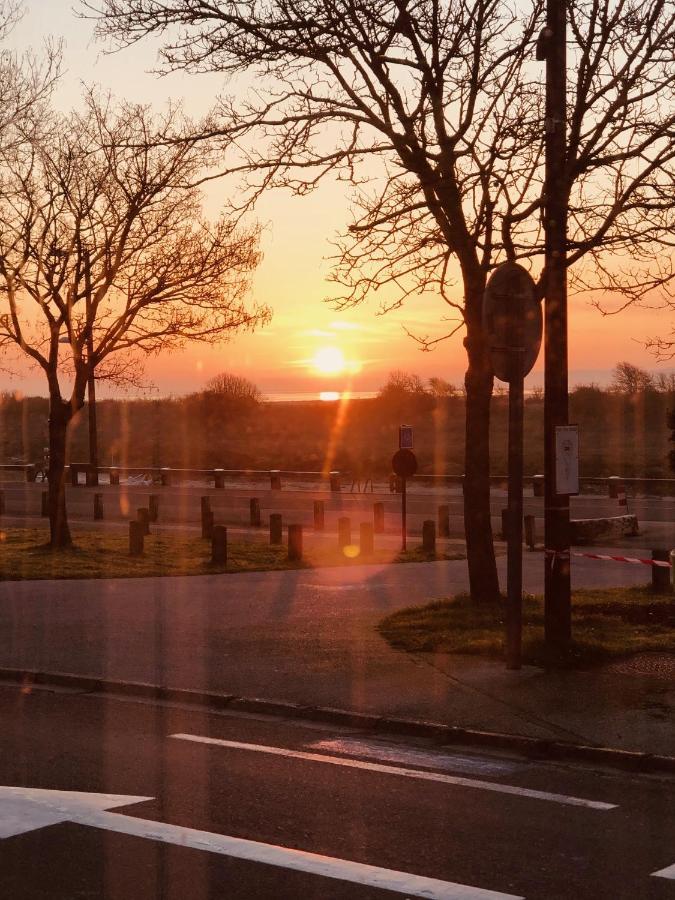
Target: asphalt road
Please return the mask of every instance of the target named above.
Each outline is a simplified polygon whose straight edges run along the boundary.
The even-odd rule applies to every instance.
[[[589,900],[674,900],[675,880],[653,874],[675,864],[675,811],[673,779],[548,764],[342,730],[232,714],[220,714],[64,692],[26,692],[0,686],[0,787],[0,816],[0,896],[17,900],[154,900],[205,900],[209,898],[336,900],[421,896],[470,900],[504,900],[508,897]],[[85,797],[79,791],[119,795],[116,800]],[[70,793],[57,796],[36,793],[36,789]]]

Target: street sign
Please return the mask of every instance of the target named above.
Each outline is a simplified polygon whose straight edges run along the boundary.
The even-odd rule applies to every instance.
[[[399,448],[404,449],[413,450],[414,445],[413,434],[413,427],[408,425],[401,425],[399,428]]]
[[[395,474],[404,479],[414,476],[417,471],[417,461],[413,452],[408,449],[400,449],[392,456],[392,468]]]
[[[555,426],[555,494],[560,495],[575,495],[579,493],[579,431],[577,425]]]
[[[414,476],[417,471],[417,461],[415,456],[411,449],[402,448],[395,452],[392,459],[392,468],[394,472],[401,480],[401,519],[402,549],[404,552],[407,548],[407,479]]]
[[[494,374],[499,380],[510,382],[516,377],[525,377],[536,363],[542,341],[543,321],[541,305],[535,295],[535,283],[526,269],[514,262],[505,262],[494,270],[486,286],[483,305],[483,326],[489,345]],[[519,373],[515,373],[513,351],[519,349],[523,350]]]

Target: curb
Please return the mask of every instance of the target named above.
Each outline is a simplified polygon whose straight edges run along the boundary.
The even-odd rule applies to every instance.
[[[582,761],[638,773],[675,773],[675,757],[594,745],[582,745],[569,742],[535,738],[511,734],[476,730],[422,720],[382,716],[328,707],[306,705],[260,698],[244,698],[229,694],[177,688],[162,687],[142,682],[124,682],[71,674],[0,668],[0,681],[25,688],[35,685],[67,688],[85,693],[194,705],[216,710],[223,709],[351,727],[371,732],[430,739],[444,745],[456,744],[505,750],[533,759],[564,761]]]

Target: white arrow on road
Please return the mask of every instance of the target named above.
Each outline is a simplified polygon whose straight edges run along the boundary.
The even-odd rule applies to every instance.
[[[49,790],[20,787],[0,787],[0,838],[7,838],[59,823],[70,822],[115,832],[312,874],[431,900],[522,900],[521,897],[460,884],[239,838],[129,816],[108,810],[154,799],[146,797]]]
[[[672,880],[675,880],[675,864],[674,864],[651,874],[655,877],[660,877]]]

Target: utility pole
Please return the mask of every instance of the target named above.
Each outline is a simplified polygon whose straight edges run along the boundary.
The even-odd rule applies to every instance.
[[[545,403],[544,407],[545,457],[545,632],[547,648],[563,653],[571,640],[570,552],[569,533],[569,496],[557,494],[556,477],[556,427],[568,424],[567,281],[566,265],[568,199],[566,169],[567,130],[566,123],[566,0],[547,0],[547,25],[539,39],[536,58],[546,60],[546,101],[545,242]]]
[[[88,483],[98,486],[98,452],[96,406],[95,372],[91,362],[93,358],[93,321],[91,289],[91,263],[90,252],[88,248],[83,248],[85,287],[85,299],[87,342],[88,381],[87,379],[88,410],[89,460],[90,470]]]

